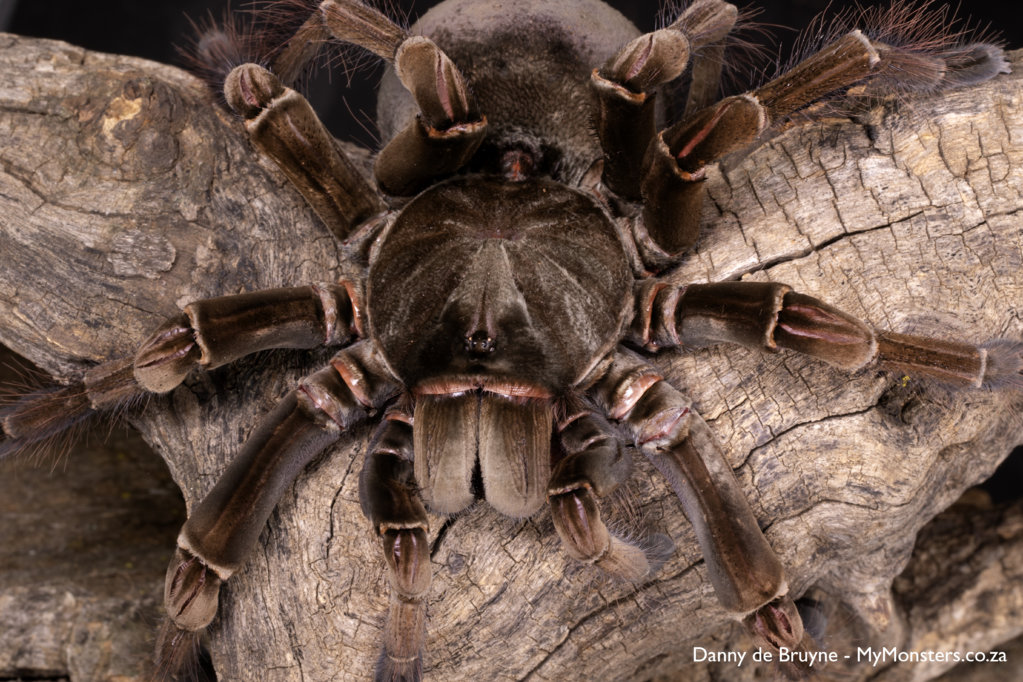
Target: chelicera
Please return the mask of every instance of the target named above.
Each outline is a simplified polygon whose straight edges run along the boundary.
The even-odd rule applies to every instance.
[[[652,569],[643,545],[609,531],[601,517],[601,500],[630,476],[631,454],[622,433],[666,476],[694,526],[719,601],[766,648],[811,648],[778,559],[767,543],[712,434],[682,390],[666,381],[643,353],[721,343],[804,352],[850,372],[874,364],[975,388],[1015,379],[1020,371],[1019,345],[1001,341],[983,346],[877,330],[820,300],[779,283],[734,282],[680,285],[656,276],[683,259],[698,237],[707,169],[723,157],[746,152],[774,126],[826,96],[846,91],[937,90],[981,82],[1006,69],[1000,50],[990,44],[893,46],[856,29],[837,36],[792,69],[749,93],[716,101],[721,46],[736,22],[736,8],[722,0],[696,0],[665,28],[645,35],[597,0],[548,6],[526,0],[490,5],[451,0],[433,9],[410,32],[355,0],[327,0],[315,6],[293,36],[226,74],[223,93],[258,149],[276,163],[338,240],[366,245],[362,278],[195,301],[153,333],[133,358],[100,365],[63,396],[70,415],[111,408],[140,394],[172,392],[196,368],[217,368],[268,348],[341,347],[326,367],[303,380],[263,421],[186,522],[167,573],[165,596],[169,620],[161,644],[162,656],[207,627],[216,615],[221,586],[244,564],[279,498],[305,466],[357,424],[377,420],[361,476],[362,508],[377,534],[390,575],[391,599],[376,676],[381,679],[421,678],[430,570],[427,511],[455,515],[481,497],[502,514],[528,518],[547,504],[566,553],[625,579],[639,580]],[[324,39],[362,46],[394,66],[380,93],[384,145],[369,182],[335,144],[303,97],[290,87]],[[12,448],[30,442],[39,430],[31,400],[3,417]],[[685,110],[664,125],[655,92],[688,72],[690,83]],[[225,53],[210,47],[205,55],[213,61]]]

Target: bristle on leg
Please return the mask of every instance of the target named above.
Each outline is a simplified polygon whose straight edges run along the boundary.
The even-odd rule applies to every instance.
[[[949,6],[926,0],[922,2],[895,1],[886,6],[865,8],[855,7],[832,17],[820,15],[800,37],[786,70],[851,31],[858,30],[877,50],[881,60],[876,70],[862,80],[863,94],[873,95],[912,92],[934,92],[982,82],[1002,73],[1009,73],[1009,65],[996,38],[985,31],[978,31],[959,19]]]
[[[0,459],[15,454],[49,451],[59,453],[65,453],[91,418],[102,416],[117,417],[141,404],[148,394],[134,380],[132,360],[120,359],[99,365],[87,371],[80,380],[65,386],[52,385],[31,387],[29,383],[14,387],[11,393],[0,398]]]
[[[186,68],[206,83],[212,92],[220,94],[224,80],[234,67],[250,62],[264,63],[266,54],[271,48],[264,33],[258,30],[254,18],[250,15],[244,15],[226,8],[219,20],[210,12],[204,19],[190,22],[194,35],[188,43],[177,48]]]
[[[980,347],[986,352],[986,360],[982,386],[986,388],[1019,390],[1023,389],[1023,342],[1004,339],[1000,339],[987,342]]]
[[[153,678],[160,682],[181,679],[195,680],[202,679],[200,657],[202,649],[201,642],[205,630],[193,631],[183,630],[176,626],[172,620],[168,618],[163,622],[157,635],[155,655],[155,668]]]
[[[392,591],[392,595],[385,628],[383,649],[377,663],[375,674],[375,682],[418,682],[422,680],[423,650],[425,643],[425,626],[426,614],[425,603],[420,599],[406,600]]]
[[[97,413],[92,408],[84,386],[77,382],[69,386],[56,386],[39,388],[19,396],[0,411],[0,459],[16,454],[47,451],[66,452],[81,427]]]

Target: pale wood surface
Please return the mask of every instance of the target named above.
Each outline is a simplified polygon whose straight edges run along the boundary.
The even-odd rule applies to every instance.
[[[64,44],[0,35],[0,341],[60,378],[68,378],[93,363],[128,354],[162,318],[193,298],[336,278],[340,251],[279,173],[255,155],[236,121],[212,108],[197,81],[168,66],[86,52]],[[932,333],[974,341],[998,337],[1022,339],[1023,84],[1014,73],[977,88],[875,108],[863,117],[797,126],[723,176],[713,178],[701,245],[673,276],[678,280],[769,279],[812,293],[885,329]],[[847,377],[805,357],[717,347],[708,351],[660,354],[655,360],[678,385],[687,388],[721,440],[751,504],[788,571],[794,594],[812,589],[845,615],[823,646],[844,655],[863,640],[961,647],[968,627],[971,647],[990,648],[1023,632],[1021,609],[999,600],[948,594],[946,601],[985,618],[937,621],[931,633],[914,607],[891,600],[889,586],[907,564],[917,531],[970,486],[984,479],[1023,437],[1018,393],[958,392],[871,370]],[[691,531],[663,482],[640,460],[633,479],[612,504],[623,526],[674,537],[677,550],[659,572],[640,585],[616,583],[563,557],[546,510],[526,521],[511,521],[480,505],[451,521],[434,555],[426,679],[753,679],[753,666],[690,665],[694,648],[746,650],[750,642],[716,605]],[[362,428],[302,475],[273,514],[258,551],[225,590],[211,636],[214,667],[224,680],[362,680],[370,675],[387,598],[383,561],[358,507],[357,479],[368,430]],[[168,397],[155,399],[134,423],[164,459],[190,505],[205,492],[256,421],[296,379],[322,363],[327,354],[267,353],[193,379]],[[1006,592],[1020,592],[1019,534],[1001,533],[1003,575],[985,577]],[[0,641],[0,674],[22,670],[36,640]],[[82,657],[82,638],[53,638],[54,660]],[[879,671],[864,664],[835,667],[830,675],[859,680]],[[107,679],[111,675],[96,666],[72,679]],[[66,563],[79,572],[79,554],[69,548]],[[6,571],[0,575],[0,595],[11,593]],[[969,559],[949,570],[969,574]]]

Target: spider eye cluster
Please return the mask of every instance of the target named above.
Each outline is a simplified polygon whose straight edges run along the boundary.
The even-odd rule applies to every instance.
[[[465,338],[464,345],[466,353],[472,356],[485,356],[494,352],[497,348],[497,340],[484,331],[478,331]]]

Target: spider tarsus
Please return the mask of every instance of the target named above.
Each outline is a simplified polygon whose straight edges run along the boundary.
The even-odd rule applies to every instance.
[[[157,634],[154,661],[154,667],[152,679],[156,682],[168,682],[179,679],[196,680],[204,679],[200,662],[201,642],[205,630],[189,631],[180,628],[168,617],[162,624]]]
[[[378,659],[374,675],[375,682],[421,682],[423,663],[421,653],[410,660],[406,659],[399,660],[383,651]]]
[[[912,92],[933,92],[982,82],[1009,70],[1003,51],[994,38],[985,31],[979,31],[958,19],[954,10],[930,0],[916,1],[893,0],[887,6],[865,7],[858,6],[827,19],[821,14],[803,34],[794,52],[793,60],[784,70],[854,29],[860,30],[872,44],[879,47],[883,58],[882,66],[866,79],[865,93],[872,95]]]
[[[243,11],[234,11],[229,6],[218,19],[210,12],[205,18],[191,22],[194,36],[187,44],[178,48],[186,67],[204,81],[222,105],[226,104],[222,97],[223,84],[233,69],[243,64],[252,63],[269,68],[287,85],[298,87],[319,63],[346,62],[346,72],[359,67],[364,60],[339,59],[337,54],[347,47],[330,40],[322,19],[320,0],[277,0],[263,3]]]
[[[981,348],[986,351],[986,364],[982,386],[991,389],[1000,389],[1023,390],[1023,342],[1004,339],[998,339],[982,344]]]
[[[638,582],[651,574],[653,570],[645,552],[642,548],[611,534],[608,550],[602,558],[595,562],[597,566],[603,570],[629,581]]]
[[[1011,69],[1002,49],[996,45],[984,43],[978,43],[961,47],[944,53],[944,59],[948,70],[945,76],[944,81],[948,86],[954,88],[982,82],[1001,74],[1011,73]]]
[[[384,630],[382,654],[378,660],[374,679],[390,682],[417,682],[422,679],[423,661],[422,657],[425,641],[426,608],[423,599],[429,584],[429,568],[427,559],[426,571],[420,571],[428,576],[425,585],[418,594],[411,594],[401,589],[395,580],[396,572],[391,571],[392,581],[390,604]]]
[[[99,417],[112,417],[114,422],[124,413],[140,406],[146,395],[134,380],[131,359],[120,359],[98,365],[88,370],[77,380],[65,385],[55,384],[39,371],[24,372],[21,381],[4,387],[0,393],[0,459],[13,455],[42,454],[54,455],[56,460],[67,453],[92,419]]]
[[[549,502],[555,527],[561,539],[564,550],[570,557],[586,563],[590,563],[611,574],[630,581],[638,581],[651,574],[651,565],[644,550],[639,543],[610,531],[602,520],[598,501],[588,484],[578,488],[550,495]]]
[[[0,409],[0,459],[13,455],[34,451],[55,450],[62,453],[73,440],[76,430],[97,413],[92,407],[85,387],[81,382],[69,385],[41,387],[18,396],[14,402]]]
[[[187,43],[177,48],[186,68],[206,83],[212,92],[219,94],[224,80],[233,68],[243,63],[252,62],[262,63],[269,48],[266,32],[258,29],[252,15],[235,12],[228,6],[219,19],[209,11],[204,19],[190,20],[193,35]]]
[[[661,568],[674,554],[676,545],[669,535],[662,533],[654,533],[642,539],[641,546],[649,565],[649,574],[653,575],[659,572]]]

